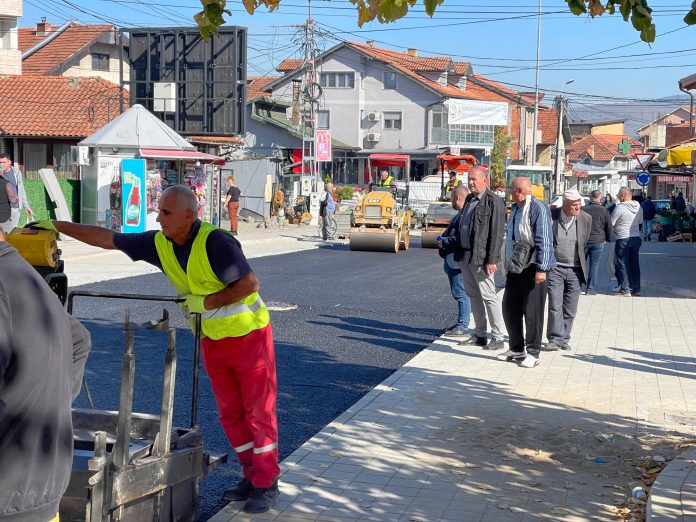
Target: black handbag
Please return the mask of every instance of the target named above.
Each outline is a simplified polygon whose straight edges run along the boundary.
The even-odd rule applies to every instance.
[[[515,274],[521,274],[530,264],[534,248],[533,246],[523,242],[515,242],[509,260],[508,258],[506,268],[508,272]]]

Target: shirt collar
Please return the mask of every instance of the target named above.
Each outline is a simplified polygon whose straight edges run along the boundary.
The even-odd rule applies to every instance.
[[[560,220],[564,226],[568,227],[571,226],[574,221],[575,217],[576,216],[567,216],[561,208],[560,216]]]

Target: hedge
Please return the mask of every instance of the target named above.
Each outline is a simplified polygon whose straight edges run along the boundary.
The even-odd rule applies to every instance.
[[[24,179],[24,186],[28,201],[34,213],[31,220],[55,219],[55,206],[50,199],[48,194],[41,179]],[[80,196],[81,182],[78,180],[58,180],[59,186],[64,195],[68,207],[74,222],[80,222]],[[20,226],[26,223],[26,214],[23,210],[20,220]]]

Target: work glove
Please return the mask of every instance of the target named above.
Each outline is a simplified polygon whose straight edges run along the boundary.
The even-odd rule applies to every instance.
[[[207,310],[204,305],[204,300],[206,296],[202,296],[190,294],[185,296],[184,305],[189,313],[203,313]]]
[[[36,228],[48,230],[55,232],[57,234],[59,233],[55,225],[53,220],[41,220],[35,223],[32,225]]]

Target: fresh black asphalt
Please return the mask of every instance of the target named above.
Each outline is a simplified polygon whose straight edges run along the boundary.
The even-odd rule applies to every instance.
[[[251,266],[261,282],[261,294],[266,302],[297,305],[297,309],[272,313],[279,387],[278,407],[281,459],[287,456],[416,354],[456,321],[456,309],[437,251],[421,249],[416,239],[410,251],[397,253],[353,252],[342,244],[296,253],[252,259]],[[164,306],[171,310],[172,324],[177,327],[177,382],[175,404],[175,424],[189,426],[193,338],[178,311],[169,304],[78,297],[75,301],[74,313],[91,331],[94,345],[87,365],[86,380],[98,409],[117,409],[120,365],[124,342],[122,332],[124,311],[128,307],[132,323],[143,323],[160,317]],[[135,337],[136,370],[135,411],[158,414],[161,389],[161,371],[166,343],[165,333],[137,330]],[[213,453],[229,453],[230,447],[218,423],[214,400],[205,371],[201,371],[198,419],[208,450]],[[223,507],[220,494],[238,479],[240,472],[233,455],[229,461],[202,482],[199,520],[206,520]],[[172,295],[172,288],[160,273],[82,286],[74,289],[108,292]],[[84,392],[77,400],[76,406],[87,407]]]

